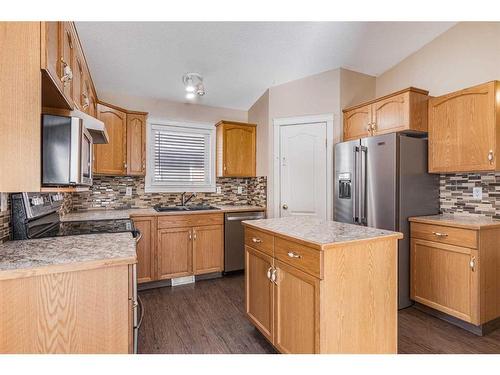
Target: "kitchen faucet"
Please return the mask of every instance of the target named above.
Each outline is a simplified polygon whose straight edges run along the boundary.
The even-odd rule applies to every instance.
[[[185,196],[187,193],[188,192],[183,192],[181,195],[181,206],[185,206],[189,201],[195,197],[196,197],[196,193],[194,193],[191,195],[186,199]]]

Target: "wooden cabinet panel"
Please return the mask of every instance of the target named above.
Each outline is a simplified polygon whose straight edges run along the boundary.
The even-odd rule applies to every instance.
[[[222,121],[217,124],[217,173],[218,177],[256,177],[256,125],[252,124],[239,123],[235,122]]]
[[[146,172],[146,115],[127,114],[127,175],[139,175],[144,176]]]
[[[157,246],[158,268],[158,280],[193,275],[192,252],[192,228],[174,228],[172,229],[164,229],[158,230],[158,242]]]
[[[191,213],[185,214],[175,215],[166,215],[158,217],[158,229],[170,228],[177,227],[187,227],[207,225],[215,225],[224,223],[224,215],[221,213],[211,214]]]
[[[274,294],[275,314],[275,330],[274,345],[283,353],[306,354],[319,353],[319,280],[297,269],[279,261],[275,261],[275,265],[277,278]]]
[[[367,105],[360,108],[355,109],[351,111],[344,113],[344,117],[343,140],[346,141],[360,138],[365,137],[371,135],[371,131],[370,128],[372,115],[371,114],[371,105]]]
[[[81,53],[77,50],[75,50],[73,64],[74,69],[73,73],[72,88],[73,100],[74,104],[78,109],[83,110],[82,95],[83,91],[84,79],[84,68],[82,63],[83,59]]]
[[[41,47],[41,68],[47,71],[51,78],[54,85],[56,85],[59,90],[63,90],[63,85],[60,79],[61,76],[59,71],[60,57],[59,43],[60,31],[60,27],[59,22],[41,22],[42,32],[42,38],[44,42]]]
[[[415,223],[411,225],[411,237],[414,238],[427,240],[436,242],[440,242],[453,245],[472,248],[478,248],[478,232],[475,230],[471,230],[460,228],[456,228],[438,225],[419,223]]]
[[[275,240],[275,249],[274,247],[275,258],[281,261],[297,268],[318,278],[322,278],[322,259],[321,261],[322,252],[300,244],[296,242],[290,241],[277,237]]]
[[[274,256],[274,237],[270,234],[263,232],[250,228],[245,228],[245,244],[265,253],[266,255]]]
[[[478,278],[478,271],[470,262],[477,262],[478,254],[476,250],[417,239],[411,239],[411,275],[412,279],[411,294],[412,299],[471,323],[479,325],[479,310],[477,294]]]
[[[273,284],[268,277],[268,273],[272,270],[273,258],[248,246],[245,246],[245,287],[246,293],[245,308],[247,316],[250,320],[269,341],[273,341],[274,314],[273,295]]]
[[[489,83],[430,99],[429,104],[429,173],[439,173],[485,171],[491,171],[496,170],[496,143],[500,137],[500,133],[496,111],[499,88],[496,82]]]
[[[96,145],[94,152],[95,157],[94,166],[96,174],[126,175],[126,114],[123,112],[102,104],[98,104],[98,119],[104,122],[109,136],[109,143]]]
[[[372,131],[377,134],[383,134],[400,130],[409,129],[410,125],[409,120],[410,109],[409,104],[409,91],[402,94],[393,96],[384,100],[378,101],[372,105]]]
[[[200,226],[192,228],[193,242],[193,254],[194,274],[196,275],[215,272],[222,272],[224,268],[224,241],[223,237],[224,233],[224,229],[223,225],[212,225],[210,226]]]
[[[156,264],[155,260],[156,256],[156,218],[153,217],[133,218],[134,225],[141,233],[141,238],[137,245],[137,275],[139,283],[152,281],[156,279]]]

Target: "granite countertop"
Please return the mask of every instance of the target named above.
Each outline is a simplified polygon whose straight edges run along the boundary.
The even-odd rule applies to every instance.
[[[245,205],[212,205],[218,208],[217,210],[178,211],[158,212],[151,208],[125,209],[96,209],[84,211],[77,211],[68,213],[60,218],[64,222],[77,221],[86,221],[109,220],[127,219],[131,217],[140,216],[154,216],[179,215],[209,213],[243,212],[258,211],[265,211],[264,207]]]
[[[500,227],[500,220],[492,219],[494,218],[478,215],[471,215],[449,214],[442,214],[440,215],[434,215],[414,217],[409,218],[409,221],[416,222],[439,225],[462,228],[471,229],[479,229],[487,227],[489,228]]]
[[[290,217],[245,221],[243,223],[248,226],[258,229],[286,236],[317,245],[322,248],[332,245],[355,241],[372,239],[380,237],[393,237],[396,239],[404,238],[401,233],[339,222],[331,221],[326,221],[306,216],[294,216]]]
[[[116,264],[131,264],[136,262],[136,242],[131,233],[104,233],[84,235],[55,237],[29,240],[9,241],[0,245],[0,280],[10,278],[23,277],[35,275],[40,271],[44,273],[50,273],[50,268],[60,266],[79,266],[82,270],[86,264],[100,264],[105,265]]]

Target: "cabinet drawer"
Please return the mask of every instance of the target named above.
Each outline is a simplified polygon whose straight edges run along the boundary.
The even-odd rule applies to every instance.
[[[171,215],[159,216],[158,221],[158,229],[164,229],[180,227],[200,226],[207,225],[214,225],[223,224],[223,214],[217,213],[219,214],[191,214]]]
[[[477,248],[477,231],[468,229],[450,227],[430,224],[418,223],[411,223],[411,237],[413,238],[426,240],[471,248]]]
[[[247,227],[245,229],[245,245],[252,247],[259,250],[268,255],[274,256],[274,238],[272,235]]]
[[[281,261],[297,268],[318,278],[322,278],[321,251],[313,249],[295,242],[276,237],[275,240],[275,258]]]

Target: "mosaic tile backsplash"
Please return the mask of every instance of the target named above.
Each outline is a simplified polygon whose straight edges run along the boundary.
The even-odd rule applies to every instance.
[[[9,239],[11,230],[10,229],[10,204],[7,210],[8,211],[0,212],[0,243],[6,242]],[[10,203],[10,198],[9,201]]]
[[[449,213],[466,215],[475,214],[492,217],[496,219],[500,219],[500,172],[495,173],[467,174],[440,175],[440,211],[443,213]],[[473,199],[473,187],[482,187],[482,200]]]
[[[146,193],[144,187],[145,182],[144,177],[126,176],[94,176],[93,185],[89,192],[74,193],[72,197],[71,208],[76,211],[103,208],[111,209],[144,208],[153,206],[157,204],[168,205],[175,205],[181,203],[181,193]],[[190,202],[197,204],[217,204],[266,206],[266,177],[257,177],[255,178],[217,178],[216,185],[221,188],[221,193],[198,193]],[[127,187],[132,187],[132,196],[125,196]],[[238,195],[238,187],[242,187],[242,193]]]

